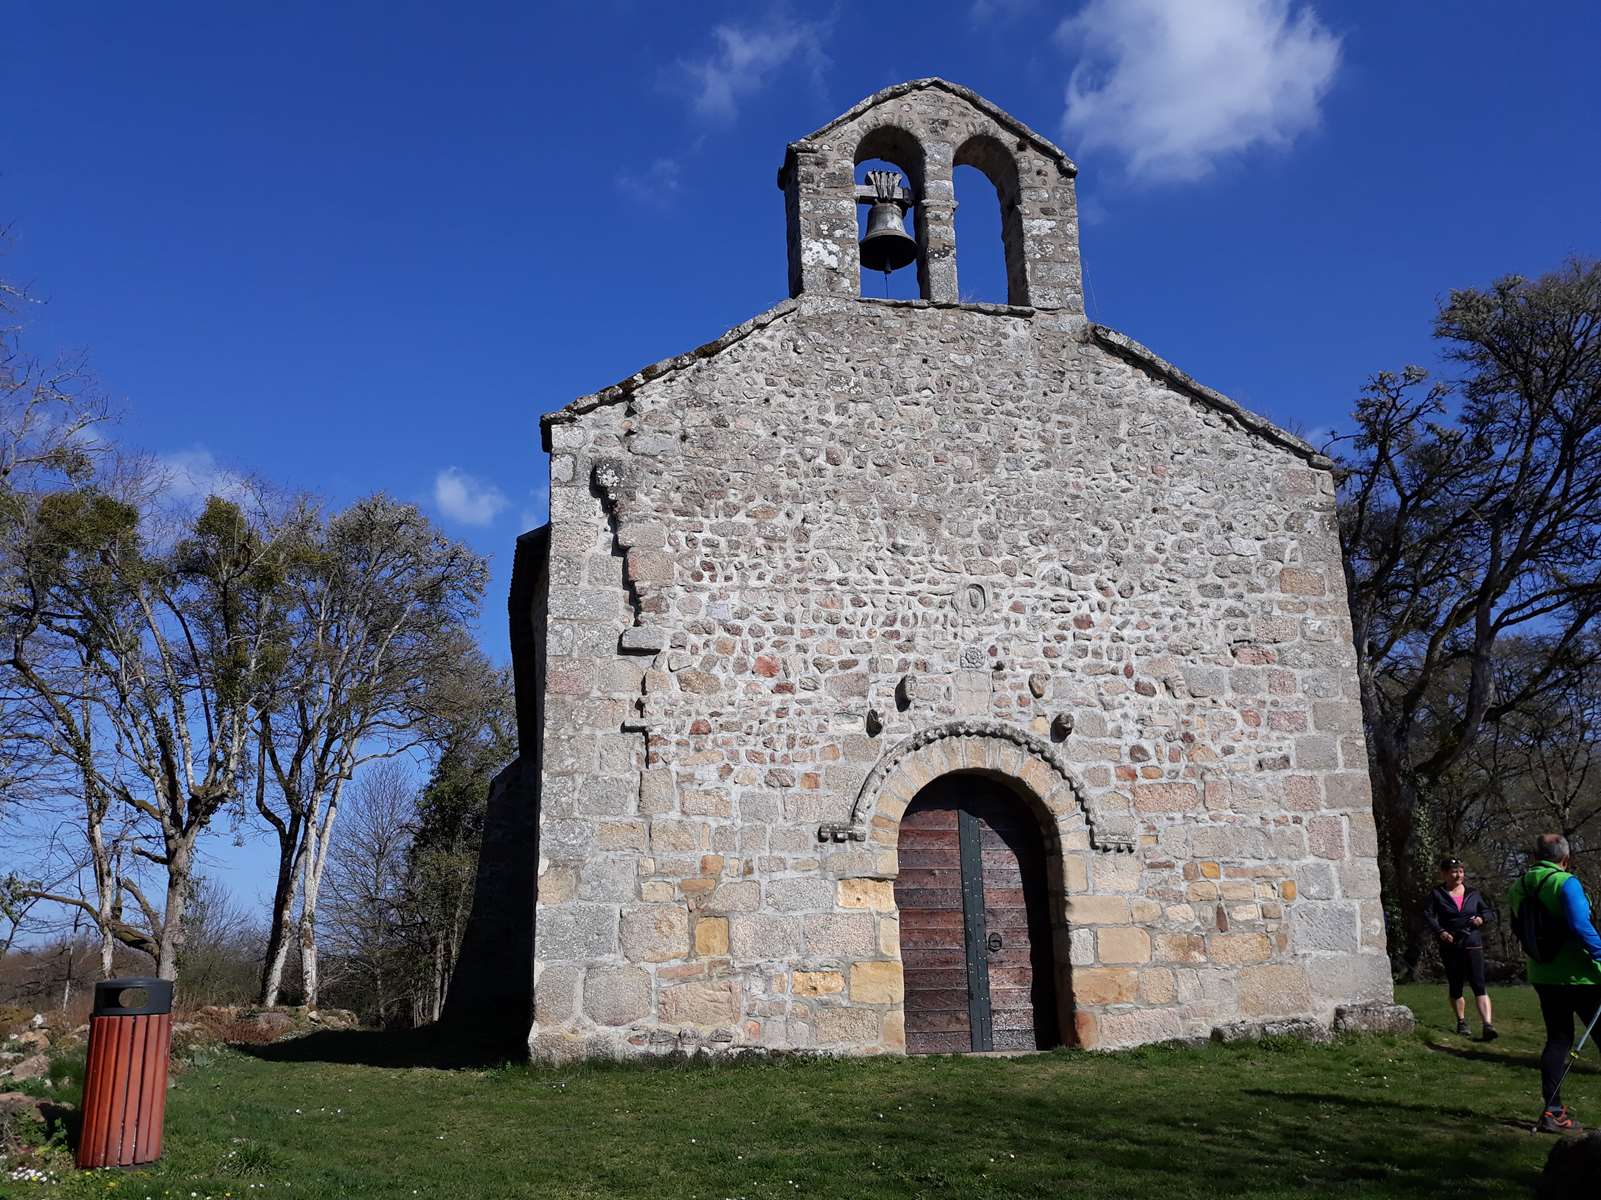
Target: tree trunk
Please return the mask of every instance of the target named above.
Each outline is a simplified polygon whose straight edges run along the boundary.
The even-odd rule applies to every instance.
[[[1407,779],[1381,738],[1376,740],[1374,782],[1375,817],[1383,833],[1380,862],[1382,886],[1390,907],[1389,937],[1391,961],[1400,967],[1404,981],[1412,981],[1428,941],[1422,913],[1430,878],[1424,864],[1426,849],[1417,817],[1419,803],[1414,784]]]
[[[279,860],[274,899],[270,913],[269,936],[263,966],[259,996],[260,1005],[270,1007],[277,1004],[282,985],[282,977],[291,943],[289,934],[299,882],[294,844],[280,839]]]
[[[303,1002],[309,1010],[318,1007],[319,982],[314,910],[307,907],[313,903],[309,898],[303,905],[298,929],[303,981]]]
[[[191,846],[185,841],[174,847],[169,842],[165,906],[158,942],[157,978],[176,982],[178,970],[178,959],[183,943],[186,912],[191,883]]]
[[[353,769],[353,764],[348,762],[335,780],[319,826],[314,808],[310,811],[305,823],[302,858],[302,889],[300,931],[301,958],[305,992],[304,1003],[313,1008],[318,1004],[318,971],[315,927],[320,888],[331,845],[331,833],[343,788]]]
[[[87,833],[90,848],[92,869],[96,887],[96,918],[100,940],[100,979],[111,978],[115,943],[111,930],[121,886],[119,861],[115,861],[104,840],[103,824],[94,805],[91,801],[88,805]]]
[[[68,1011],[71,1001],[74,978],[77,924],[76,919],[74,923],[73,939],[67,943],[65,955],[65,976],[60,1011],[64,1013]]]

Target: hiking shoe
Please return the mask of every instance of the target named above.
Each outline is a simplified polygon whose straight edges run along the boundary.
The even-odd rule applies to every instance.
[[[1483,1027],[1481,1041],[1486,1042],[1491,1042],[1497,1039],[1499,1035],[1495,1028],[1492,1024],[1485,1024]]]
[[[1456,1026],[1456,1034],[1464,1036],[1470,1036],[1471,1032],[1468,1024],[1465,1019],[1459,1019]]]
[[[1536,1131],[1545,1133],[1564,1134],[1582,1132],[1582,1126],[1574,1119],[1564,1105],[1555,1110],[1548,1109],[1544,1112],[1536,1126]]]

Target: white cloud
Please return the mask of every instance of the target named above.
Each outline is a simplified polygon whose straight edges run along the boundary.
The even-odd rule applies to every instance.
[[[161,493],[169,499],[181,505],[202,501],[213,495],[226,499],[238,500],[246,494],[248,483],[242,474],[221,466],[212,452],[204,447],[198,447],[157,455],[154,460]]]
[[[434,483],[434,501],[444,515],[463,524],[481,526],[490,524],[509,505],[509,501],[499,488],[490,483],[476,478],[454,467],[448,467],[437,473]]]
[[[656,158],[643,171],[625,171],[617,173],[615,180],[618,191],[632,202],[646,205],[667,206],[682,189],[682,167],[677,159],[665,156]]]
[[[682,171],[678,161],[668,157],[659,157],[653,161],[644,174],[645,183],[655,191],[664,195],[675,193],[680,190]]]
[[[1300,0],[1090,0],[1081,11],[1061,24],[1059,38],[1083,54],[1069,81],[1063,127],[1070,151],[1109,148],[1125,156],[1131,176],[1152,181],[1184,181],[1205,177],[1221,157],[1259,145],[1282,147],[1318,123],[1320,105],[1340,64],[1341,42]]]
[[[779,69],[796,59],[807,64],[816,77],[828,60],[822,51],[823,25],[793,20],[774,13],[764,24],[740,26],[724,23],[713,30],[714,51],[702,59],[680,61],[678,66],[689,85],[692,107],[702,117],[726,122],[737,116],[739,102],[765,85]]]

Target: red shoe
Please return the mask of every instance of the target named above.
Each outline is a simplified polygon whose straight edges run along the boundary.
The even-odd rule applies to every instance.
[[[1546,1109],[1536,1126],[1536,1132],[1565,1134],[1582,1132],[1582,1127],[1571,1115],[1564,1104],[1556,1109]]]

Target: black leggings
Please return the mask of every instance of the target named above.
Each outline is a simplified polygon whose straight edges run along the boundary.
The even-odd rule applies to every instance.
[[[1601,1005],[1601,985],[1535,984],[1546,1029],[1547,1039],[1541,1055],[1542,1090],[1547,1107],[1556,1108],[1561,1102],[1558,1083],[1575,1040],[1574,1017],[1584,1026],[1588,1026]]]
[[[1483,951],[1481,947],[1463,948],[1441,944],[1441,955],[1447,977],[1450,999],[1454,1001],[1463,997],[1465,981],[1469,984],[1475,996],[1483,996],[1487,992]]]

